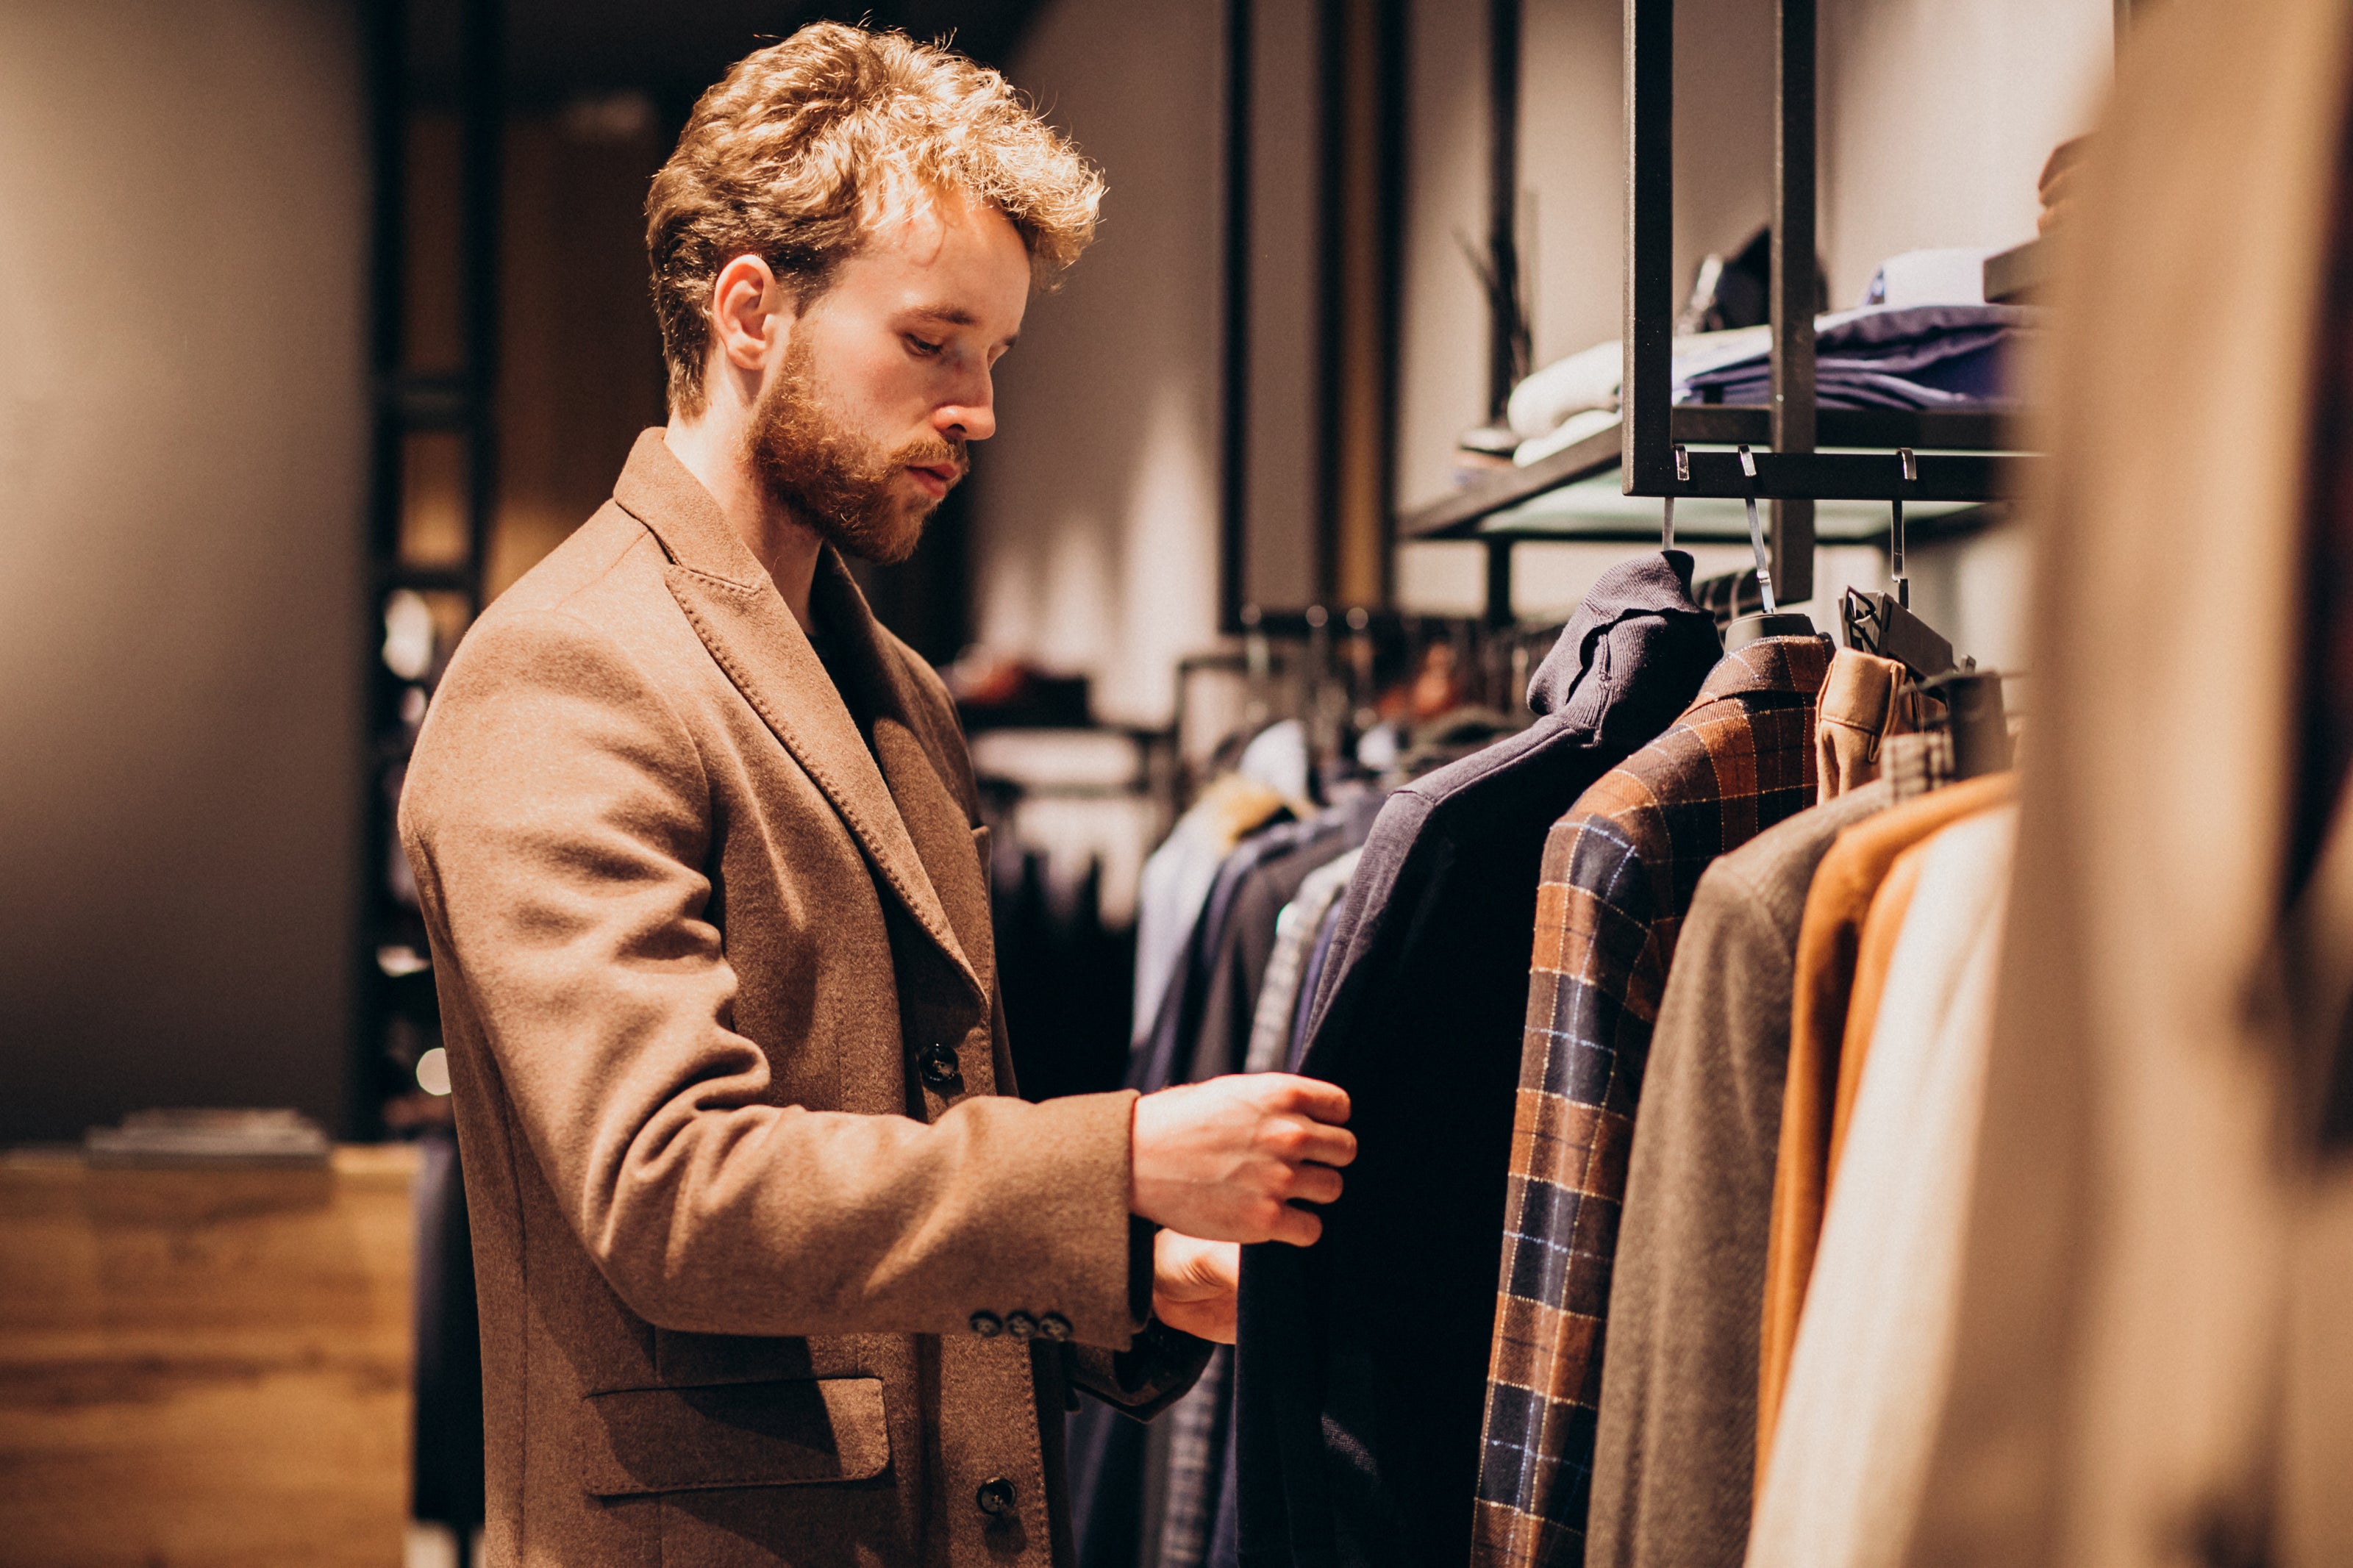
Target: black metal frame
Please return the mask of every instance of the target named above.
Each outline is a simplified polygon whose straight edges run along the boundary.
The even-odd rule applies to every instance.
[[[1995,501],[2019,493],[2030,458],[2009,450],[2002,419],[1987,414],[1819,409],[1815,395],[1813,265],[1817,198],[1815,0],[1777,0],[1777,70],[1772,261],[1771,403],[1767,408],[1673,405],[1672,348],[1676,310],[1672,221],[1673,0],[1624,0],[1627,235],[1620,424],[1528,467],[1465,488],[1399,519],[1401,539],[1481,539],[1488,547],[1489,619],[1509,620],[1510,551],[1515,543],[1546,538],[1593,540],[1608,537],[1589,530],[1479,531],[1486,517],[1618,466],[1625,495],[1771,500],[1774,503],[1769,566],[1782,598],[1798,603],[1812,596],[1815,500]],[[1688,450],[1699,445],[1753,446],[1753,478],[1736,452]],[[1896,448],[1916,453],[1909,479]],[[1820,445],[1877,449],[1822,453]]]
[[[1528,368],[1523,363],[1525,329],[1518,232],[1520,99],[1523,17],[1522,0],[1491,0],[1488,9],[1489,179],[1488,266],[1492,268],[1488,379],[1490,415],[1500,422],[1514,385]]]
[[[413,64],[412,12],[406,0],[372,0],[367,14],[374,175],[370,344],[372,404],[368,607],[360,639],[366,677],[362,736],[368,787],[360,884],[364,940],[357,956],[350,1131],[364,1140],[384,1134],[383,1108],[392,1083],[385,1040],[395,1017],[431,1011],[429,974],[386,975],[376,958],[382,943],[423,944],[416,916],[395,902],[385,883],[395,803],[386,780],[406,759],[399,704],[407,685],[385,668],[379,655],[384,602],[396,589],[460,594],[470,619],[482,606],[489,539],[496,500],[499,224],[505,99],[505,7],[502,0],[465,0],[459,7],[457,93],[461,159],[459,283],[465,363],[454,374],[420,375],[407,371],[408,134],[420,85]],[[418,566],[400,560],[406,437],[427,430],[458,431],[466,443],[466,556],[455,566]]]
[[[1816,453],[1812,266],[1817,195],[1814,134],[1816,56],[1815,0],[1777,0],[1777,121],[1772,265],[1772,450],[1755,453],[1757,475],[1749,480],[1735,453],[1689,453],[1688,478],[1678,476],[1672,424],[1672,0],[1626,0],[1626,105],[1630,162],[1622,465],[1624,494],[1650,496],[1873,500],[1990,500],[2013,492],[2016,458],[1924,452],[1917,458],[1918,481],[1907,481],[1894,456]],[[1787,509],[1777,520],[1774,570],[1794,599],[1810,595],[1811,510]],[[1922,449],[1934,444],[1921,438],[1902,444]]]
[[[1222,631],[1231,634],[1240,629],[1245,590],[1249,478],[1250,328],[1251,300],[1250,286],[1250,210],[1252,198],[1251,113],[1254,0],[1227,0],[1226,71],[1224,289],[1222,331],[1223,405],[1222,409],[1218,621]]]

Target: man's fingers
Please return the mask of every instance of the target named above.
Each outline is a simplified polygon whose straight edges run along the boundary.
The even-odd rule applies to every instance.
[[[1277,1091],[1275,1109],[1301,1114],[1320,1122],[1337,1124],[1346,1122],[1351,1112],[1347,1092],[1332,1083],[1292,1074],[1266,1074]]]
[[[1296,1133],[1283,1153],[1290,1160],[1335,1167],[1346,1166],[1356,1156],[1356,1140],[1354,1134],[1343,1129],[1320,1122],[1309,1121],[1296,1124]]]
[[[1304,1247],[1312,1246],[1320,1238],[1322,1225],[1320,1217],[1308,1211],[1285,1205],[1271,1229],[1271,1240]]]
[[[1300,1166],[1295,1173],[1291,1194],[1292,1198],[1319,1204],[1329,1204],[1337,1200],[1343,1190],[1343,1180],[1338,1172],[1320,1163]]]

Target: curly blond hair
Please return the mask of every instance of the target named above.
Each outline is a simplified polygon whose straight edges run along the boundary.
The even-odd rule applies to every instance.
[[[671,407],[689,417],[702,412],[710,336],[709,294],[718,272],[736,256],[760,255],[805,305],[820,294],[876,220],[931,193],[958,191],[1005,214],[1023,239],[1038,286],[1047,287],[1091,242],[1104,184],[1098,172],[994,70],[906,35],[821,21],[741,60],[699,100],[673,153],[653,181],[646,206],[653,299],[662,334]]]

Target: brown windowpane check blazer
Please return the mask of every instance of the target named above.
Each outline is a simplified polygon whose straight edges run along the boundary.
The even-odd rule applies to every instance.
[[[1833,652],[1828,638],[1760,639],[1725,658],[1674,726],[1592,785],[1551,831],[1546,845],[1512,1152],[1504,1243],[1474,1522],[1472,1561],[1480,1565],[1573,1563],[1580,1557],[1589,1488],[1610,1269],[1641,1073],[1681,922],[1701,874],[1714,859],[1815,802],[1815,708]]]

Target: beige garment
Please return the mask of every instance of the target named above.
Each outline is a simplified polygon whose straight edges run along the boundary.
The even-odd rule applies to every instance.
[[[2030,655],[2036,747],[2024,762],[2019,849],[1965,1258],[1956,1359],[1926,1493],[1909,1529],[1910,1563],[2030,1568],[2262,1562],[2285,1568],[2353,1562],[2353,1186],[2301,1151],[2281,1062],[2290,1052],[2268,954],[2279,922],[2298,721],[2303,531],[2316,363],[2344,344],[2316,341],[2345,134],[2350,8],[2337,0],[2173,0],[2136,12],[2117,96],[2087,156],[2052,309],[2056,338],[2031,444],[2052,454],[2031,502],[2041,552]]]
[[[1111,1354],[1134,1336],[1127,1093],[1027,1104],[1011,1097],[973,781],[954,712],[934,672],[875,623],[837,556],[823,557],[810,604],[831,650],[831,677],[759,564],[655,429],[641,436],[609,503],[494,605],[467,637],[438,691],[406,779],[400,827],[424,904],[442,1006],[480,1283],[491,1563],[1045,1564],[1067,1552],[1059,1441],[1065,1373],[1117,1393]],[[1174,1397],[1185,1373],[1134,1401]]]
[[[1879,776],[1882,744],[1887,738],[1916,728],[1910,712],[1917,699],[1903,664],[1848,647],[1835,653],[1820,695],[1816,735],[1819,801],[1825,803]]]
[[[2015,808],[2005,806],[1953,823],[1915,849],[1920,885],[1888,966],[1884,996],[1856,1102],[1845,1162],[1831,1195],[1768,1472],[1762,1480],[1746,1568],[1892,1568],[1902,1560],[1905,1525],[1933,1480],[1927,1464],[1940,1386],[1947,1372],[1967,1203],[1981,1100]]]

